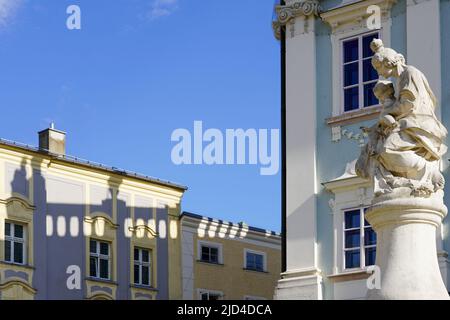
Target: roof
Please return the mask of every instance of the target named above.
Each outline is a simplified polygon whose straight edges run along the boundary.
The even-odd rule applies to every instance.
[[[145,175],[122,169],[105,165],[91,161],[78,158],[73,156],[57,154],[32,146],[25,144],[0,138],[0,146],[7,146],[45,156],[64,162],[74,164],[99,170],[136,179],[143,181],[161,185],[185,191],[189,188],[180,184],[152,177]]]
[[[206,220],[210,222],[215,222],[221,224],[233,224],[223,220],[217,219],[196,214],[189,212],[183,211],[182,215],[179,217],[181,218],[185,217],[184,216],[200,220]],[[273,231],[260,228],[251,226],[248,226],[241,222],[242,223],[234,224],[236,225],[241,226],[245,225],[250,230],[256,232],[262,233],[266,235],[276,236],[279,237],[280,233]]]

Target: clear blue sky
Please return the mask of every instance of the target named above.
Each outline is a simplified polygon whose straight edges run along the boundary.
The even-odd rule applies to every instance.
[[[48,127],[50,121],[54,121],[57,128],[67,132],[67,154],[180,183],[189,187],[183,201],[183,210],[236,222],[243,221],[258,227],[280,230],[280,174],[273,176],[261,176],[257,165],[176,166],[171,162],[170,153],[174,144],[170,140],[172,130],[179,128],[192,129],[194,120],[202,120],[205,127],[223,129],[230,128],[279,128],[280,116],[279,44],[273,37],[271,27],[273,0],[77,0],[0,0],[0,97],[2,121],[0,128],[0,137],[30,144],[37,145],[37,131]],[[66,8],[72,4],[80,5],[82,15],[82,30],[69,31],[66,27]]]

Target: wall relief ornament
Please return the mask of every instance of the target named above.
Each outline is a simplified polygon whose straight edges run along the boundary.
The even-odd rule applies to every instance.
[[[281,28],[287,25],[288,23],[293,22],[296,17],[303,16],[308,17],[313,15],[318,17],[321,11],[319,2],[315,0],[303,0],[305,1],[300,1],[287,5],[278,5],[275,7],[276,19],[272,23],[273,28],[275,37],[280,41],[281,33]]]

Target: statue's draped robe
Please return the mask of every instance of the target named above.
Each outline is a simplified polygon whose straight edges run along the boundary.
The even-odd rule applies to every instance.
[[[414,188],[425,188],[432,192],[436,188],[433,175],[439,172],[439,160],[448,148],[442,143],[447,133],[445,128],[435,116],[436,99],[424,75],[415,67],[403,65],[403,71],[397,81],[397,100],[391,107],[387,107],[383,110],[382,115],[390,114],[397,120],[398,126],[385,136],[381,132],[379,122],[369,129],[369,142],[363,150],[356,166],[358,175],[368,178],[372,176],[375,184],[374,189],[376,194],[388,192],[394,187],[414,185]]]
[[[379,160],[387,170],[400,176],[407,178],[420,178],[417,171],[421,170],[426,166],[426,161],[438,161],[446,151],[446,146],[442,143],[447,133],[445,128],[435,116],[434,111],[436,104],[436,99],[424,75],[417,68],[410,66],[405,66],[403,72],[398,80],[397,87],[399,94],[398,100],[391,110],[385,110],[395,117],[399,124],[398,128],[387,137],[379,153]]]

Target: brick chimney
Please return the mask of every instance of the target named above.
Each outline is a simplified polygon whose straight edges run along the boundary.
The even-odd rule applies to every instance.
[[[43,151],[48,151],[52,153],[58,154],[65,155],[66,133],[62,131],[54,129],[54,123],[50,123],[50,128],[38,132],[39,138],[39,149]]]

